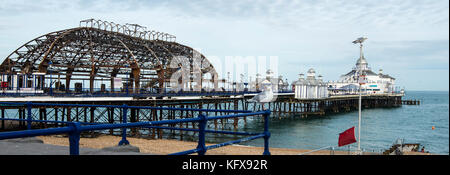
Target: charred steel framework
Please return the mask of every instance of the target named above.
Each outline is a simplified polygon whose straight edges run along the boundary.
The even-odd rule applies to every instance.
[[[183,65],[190,65],[199,64],[201,74],[191,69],[191,83],[195,76],[201,75],[202,79],[199,85],[206,80],[214,84],[216,89],[218,76],[213,66],[206,57],[190,47],[177,43],[175,36],[166,33],[155,31],[147,31],[145,27],[135,24],[128,24],[122,25],[100,20],[89,19],[80,21],[79,27],[49,33],[36,38],[26,43],[7,56],[0,66],[0,72],[11,74],[19,73],[28,74],[38,72],[55,75],[51,77],[47,76],[46,79],[65,79],[65,90],[69,91],[71,84],[71,80],[89,80],[90,93],[94,91],[94,81],[110,80],[111,89],[114,89],[113,77],[122,77],[129,87],[137,93],[141,87],[148,87],[163,88],[165,82],[169,82],[171,75],[180,68],[169,66],[173,59],[182,59],[177,62]],[[205,79],[204,75],[210,73],[210,79]],[[194,61],[195,56],[199,57],[201,61]]]

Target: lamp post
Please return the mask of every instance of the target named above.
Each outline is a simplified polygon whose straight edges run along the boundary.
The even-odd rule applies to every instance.
[[[360,141],[361,135],[361,105],[362,101],[361,92],[361,86],[363,82],[362,75],[362,65],[360,64],[358,68],[357,66],[358,72],[358,77],[359,91],[359,95],[358,114],[358,142],[357,151],[360,155],[361,153]],[[368,38],[362,37],[361,37],[351,43],[357,44],[358,42],[360,45],[360,59],[363,59],[363,53],[362,49],[363,45],[362,43]]]
[[[50,68],[49,70],[50,78],[50,86],[49,93],[51,97],[53,94],[52,90],[53,92],[52,87],[52,73]],[[52,61],[49,61],[48,65],[49,63],[49,68],[52,66]]]
[[[255,87],[256,91],[259,91],[260,86],[259,88],[260,84],[259,84],[261,80],[260,76],[262,76],[258,73],[256,74]]]
[[[252,84],[252,76],[249,76],[249,82],[248,80],[249,86],[250,91],[251,91],[253,87],[252,86],[253,82]]]
[[[230,72],[227,72],[227,81],[228,87],[227,88],[229,92],[230,89]]]
[[[236,92],[236,82],[233,82],[233,92]]]
[[[243,85],[244,83],[244,74],[240,74],[240,78],[241,78],[239,85],[238,84],[238,89],[239,91],[244,89]]]
[[[129,85],[129,79],[130,75],[128,74],[127,70],[126,71],[127,75],[126,82],[126,96],[130,95],[129,94],[128,90],[129,91],[128,83]],[[126,70],[127,69],[128,67],[128,65],[125,65]]]

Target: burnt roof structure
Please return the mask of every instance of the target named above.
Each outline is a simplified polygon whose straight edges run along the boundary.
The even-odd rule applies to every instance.
[[[179,67],[171,65],[176,58],[176,65],[195,65],[200,67],[201,76],[208,73],[212,75],[210,80],[217,84],[217,74],[213,66],[204,55],[199,53],[190,47],[177,43],[175,36],[166,33],[154,31],[147,31],[146,27],[135,24],[129,24],[121,25],[110,22],[92,19],[80,21],[79,27],[52,32],[38,37],[24,44],[7,56],[0,66],[0,72],[7,73],[21,73],[30,74],[34,72],[39,72],[46,73],[50,71],[65,78],[68,90],[71,79],[84,80],[90,80],[91,92],[94,81],[100,78],[111,79],[115,77],[130,77],[130,83],[134,82],[134,87],[139,88],[141,83],[145,86],[163,87],[163,84],[169,80],[171,76]],[[191,70],[190,73],[195,75],[195,70]]]

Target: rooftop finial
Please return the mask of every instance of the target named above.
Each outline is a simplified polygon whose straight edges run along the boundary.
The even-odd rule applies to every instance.
[[[363,45],[362,43],[369,38],[364,37],[360,37],[358,38],[351,43],[356,44],[358,44],[359,42],[360,46],[360,56],[358,60],[357,61],[356,65],[357,67],[355,68],[362,69],[367,69],[367,66],[368,64],[364,57],[363,52]]]
[[[360,37],[358,38],[351,43],[355,44],[359,43],[360,45],[360,59],[363,59],[363,53],[362,49],[363,45],[362,43],[366,40],[369,39],[365,37]]]

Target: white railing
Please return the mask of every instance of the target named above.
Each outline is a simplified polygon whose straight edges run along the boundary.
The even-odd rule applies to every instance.
[[[381,155],[381,153],[379,152],[375,152],[375,150],[372,151],[374,152],[366,152],[366,150],[364,148],[360,151],[355,148],[357,147],[348,146],[347,149],[337,150],[336,149],[334,146],[326,146],[328,147],[324,147],[306,152],[297,155],[307,155],[316,152],[325,150],[329,150],[330,151],[329,155]],[[339,152],[336,152],[337,151]]]
[[[334,155],[334,147],[332,146],[328,146],[326,147],[325,147],[309,151],[304,153],[303,153],[297,155],[305,155],[315,152],[319,151],[324,150],[330,149],[330,155]]]

